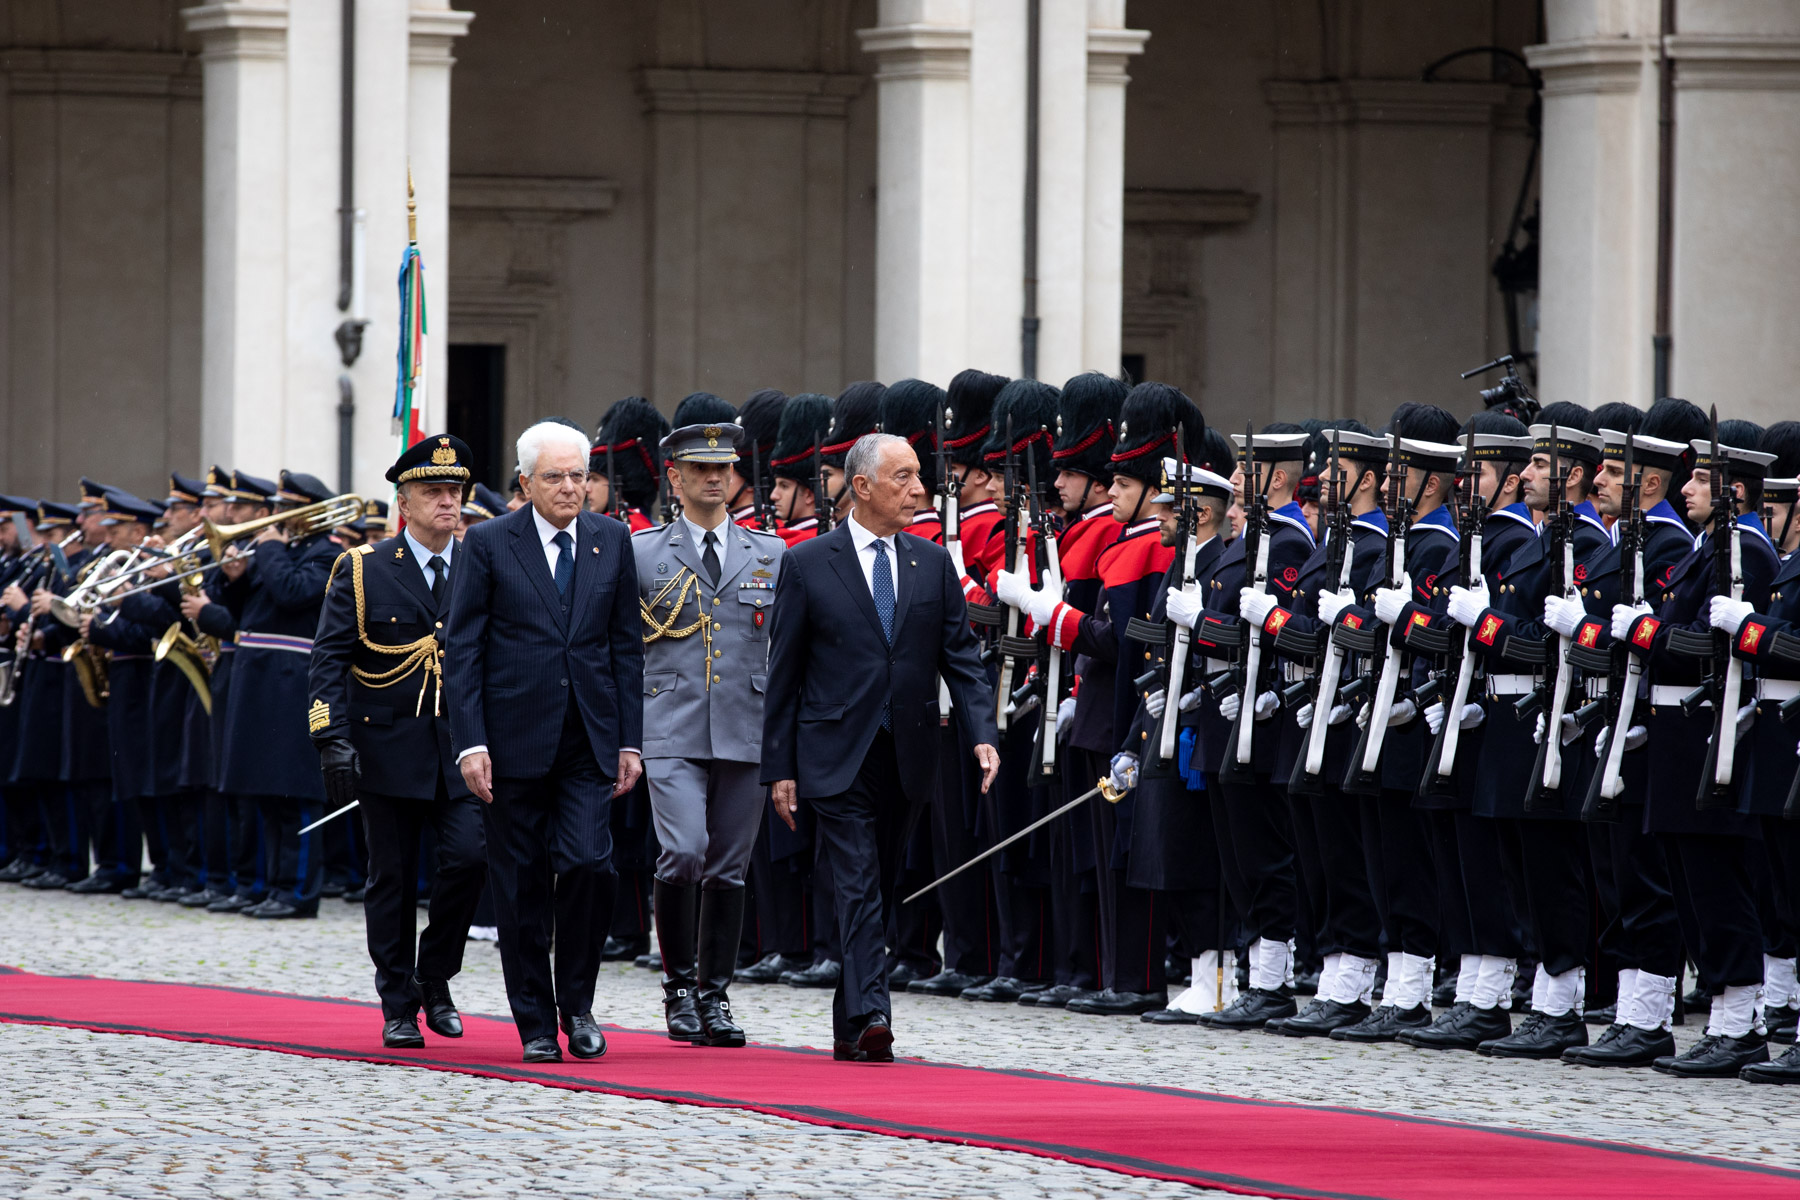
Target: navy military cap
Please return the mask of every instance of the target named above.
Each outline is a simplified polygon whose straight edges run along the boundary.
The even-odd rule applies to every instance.
[[[169,493],[164,502],[165,505],[185,504],[198,505],[208,489],[209,484],[171,471]]]
[[[495,490],[484,484],[476,483],[462,508],[464,518],[476,520],[489,519],[502,515],[508,511],[506,500]]]
[[[664,452],[666,461],[729,464],[739,461],[737,450],[746,436],[742,427],[733,423],[689,425],[676,429],[661,440],[660,447]]]
[[[362,514],[354,521],[347,523],[347,527],[358,532],[367,534],[373,526],[384,532],[388,527],[389,506],[387,502],[379,499],[364,500]]]
[[[472,454],[467,444],[453,435],[439,434],[425,437],[402,453],[386,473],[387,481],[398,484],[419,480],[451,480],[467,484],[472,477]]]
[[[106,493],[103,509],[103,525],[113,525],[136,521],[151,526],[162,516],[163,509],[156,502],[143,499],[122,490],[112,489]]]
[[[208,470],[204,491],[206,497],[233,499],[234,483],[234,472],[221,466],[215,465]]]
[[[77,507],[43,499],[37,503],[37,530],[43,531],[71,524],[79,513]]]
[[[114,490],[108,486],[84,476],[79,480],[83,496],[77,508],[84,510],[98,507],[104,504],[107,492]]]
[[[272,502],[277,492],[277,485],[272,481],[240,471],[233,471],[231,477],[231,486],[226,497],[234,501],[256,504],[268,504]]]
[[[38,506],[38,501],[34,498],[0,494],[0,515],[18,512],[35,516]]]
[[[316,476],[283,469],[280,474],[280,485],[275,495],[276,502],[283,504],[305,505],[329,499],[335,494]]]

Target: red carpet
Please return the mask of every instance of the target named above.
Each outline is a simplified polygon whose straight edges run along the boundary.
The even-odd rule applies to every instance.
[[[826,1051],[758,1046],[735,1051],[682,1047],[653,1032],[608,1029],[609,1053],[598,1062],[525,1066],[511,1021],[466,1015],[467,1037],[453,1043],[430,1035],[425,1052],[383,1051],[375,1006],[346,1001],[174,984],[44,976],[0,970],[0,1020],[147,1035],[315,1057],[404,1065],[669,1102],[752,1110],[816,1124],[1030,1153],[1134,1175],[1182,1181],[1253,1195],[1421,1200],[1448,1196],[1678,1198],[1730,1195],[1736,1200],[1800,1196],[1800,1172],[1615,1144],[1354,1110],[1306,1106],[1042,1074],[904,1061],[890,1066],[834,1063]],[[1770,1100],[1722,1082],[1720,1105]]]

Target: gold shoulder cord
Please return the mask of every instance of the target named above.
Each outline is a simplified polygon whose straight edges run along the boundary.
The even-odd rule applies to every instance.
[[[401,658],[400,662],[386,671],[373,672],[351,665],[351,675],[367,687],[380,689],[392,686],[422,667],[424,671],[414,716],[421,715],[424,692],[435,679],[437,686],[434,693],[434,715],[442,715],[442,649],[435,636],[429,635],[406,645],[391,646],[374,643],[366,634],[362,555],[352,554],[350,558],[358,639],[363,646],[376,653]]]
[[[697,576],[689,568],[683,568],[648,601],[640,600],[641,617],[648,629],[643,640],[648,645],[663,638],[682,639],[699,632],[702,637],[706,669],[704,673],[705,687],[709,692],[712,679],[712,624],[701,603]],[[673,627],[691,593],[695,598],[697,617],[693,624],[677,629]],[[655,607],[668,602],[667,619],[658,619],[654,612]]]

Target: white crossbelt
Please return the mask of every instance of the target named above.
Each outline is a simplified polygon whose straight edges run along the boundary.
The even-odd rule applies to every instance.
[[[1800,694],[1800,680],[1763,678],[1756,681],[1756,695],[1759,700],[1784,701],[1791,699]]]
[[[1536,685],[1536,677],[1528,674],[1499,674],[1487,676],[1487,693],[1492,696],[1515,696],[1529,694]]]
[[[1205,668],[1207,675],[1215,675],[1230,668],[1232,664],[1226,659],[1209,657],[1204,659]]]
[[[1668,685],[1652,685],[1650,689],[1650,701],[1653,706],[1679,706],[1685,697],[1691,694],[1697,685]],[[1702,701],[1703,706],[1711,707],[1711,699]]]

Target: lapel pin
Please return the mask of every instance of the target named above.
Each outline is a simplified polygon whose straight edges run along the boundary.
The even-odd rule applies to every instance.
[[[397,547],[395,553],[395,559],[398,560],[403,559],[405,555],[404,546],[400,547]]]
[[[592,549],[592,554],[599,555],[599,547],[595,545]]]

